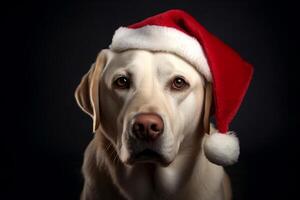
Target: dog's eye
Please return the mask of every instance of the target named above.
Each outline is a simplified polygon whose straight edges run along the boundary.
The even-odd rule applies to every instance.
[[[188,85],[188,84],[184,79],[183,77],[175,77],[173,81],[172,82],[171,88],[174,90],[181,90],[187,87]]]
[[[114,81],[114,86],[118,89],[128,89],[130,86],[130,81],[127,77],[123,76],[122,76],[118,78]]]

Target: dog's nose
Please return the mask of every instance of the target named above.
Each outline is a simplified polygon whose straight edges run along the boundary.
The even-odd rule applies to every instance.
[[[132,132],[134,136],[138,139],[148,141],[153,141],[155,140],[162,134],[164,127],[163,121],[159,115],[150,113],[143,113],[145,114],[140,114],[135,117],[134,122],[132,126]]]

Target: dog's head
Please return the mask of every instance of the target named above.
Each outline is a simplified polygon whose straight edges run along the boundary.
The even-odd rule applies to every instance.
[[[108,50],[102,50],[90,70],[83,78],[75,93],[77,101],[81,108],[93,118],[93,129],[96,134],[102,134],[111,142],[121,161],[127,164],[133,164],[141,162],[153,162],[167,165],[174,160],[184,140],[193,136],[202,126],[204,104],[205,88],[205,80],[194,68],[194,67],[179,57],[173,54],[164,52],[155,52],[140,50],[131,50],[118,53]]]

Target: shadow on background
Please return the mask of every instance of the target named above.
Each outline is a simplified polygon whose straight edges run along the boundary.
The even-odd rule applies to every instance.
[[[2,93],[4,102],[2,106],[5,113],[3,136],[5,165],[0,166],[4,184],[4,199],[78,199],[83,182],[80,170],[84,150],[92,136],[92,123],[88,116],[81,112],[74,100],[73,93],[83,74],[88,71],[98,52],[110,44],[113,33],[118,27],[127,25],[171,8],[180,8],[189,12],[210,31],[235,49],[247,60],[254,65],[255,71],[253,81],[240,110],[230,129],[236,130],[241,141],[241,155],[239,163],[226,169],[230,175],[233,183],[234,199],[240,200],[277,199],[287,199],[292,193],[293,178],[289,176],[297,167],[288,164],[294,157],[289,152],[295,148],[287,134],[296,130],[291,124],[296,121],[295,115],[290,112],[297,104],[296,96],[288,96],[298,85],[291,81],[293,64],[291,60],[294,40],[290,29],[295,26],[292,9],[278,3],[269,4],[261,1],[121,1],[102,1],[74,2],[69,1],[59,2],[52,1],[46,2],[41,1],[21,3],[16,2],[3,8],[4,12],[3,35],[4,44],[2,49],[5,60],[2,67],[5,71],[2,76]],[[295,141],[300,136],[294,136]]]

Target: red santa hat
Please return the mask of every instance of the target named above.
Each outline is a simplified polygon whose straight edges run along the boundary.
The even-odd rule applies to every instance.
[[[115,51],[122,51],[132,49],[141,49],[153,51],[161,51],[173,53],[181,57],[191,64],[205,77],[207,81],[212,83],[214,104],[214,113],[218,131],[209,135],[204,144],[204,149],[206,157],[212,162],[219,165],[230,165],[237,161],[239,154],[239,142],[236,136],[232,132],[228,131],[228,127],[235,115],[240,105],[245,94],[251,79],[253,71],[252,66],[246,62],[232,49],[210,33],[190,15],[183,11],[179,10],[171,10],[148,18],[142,21],[126,27],[120,27],[114,34],[110,48]]]

